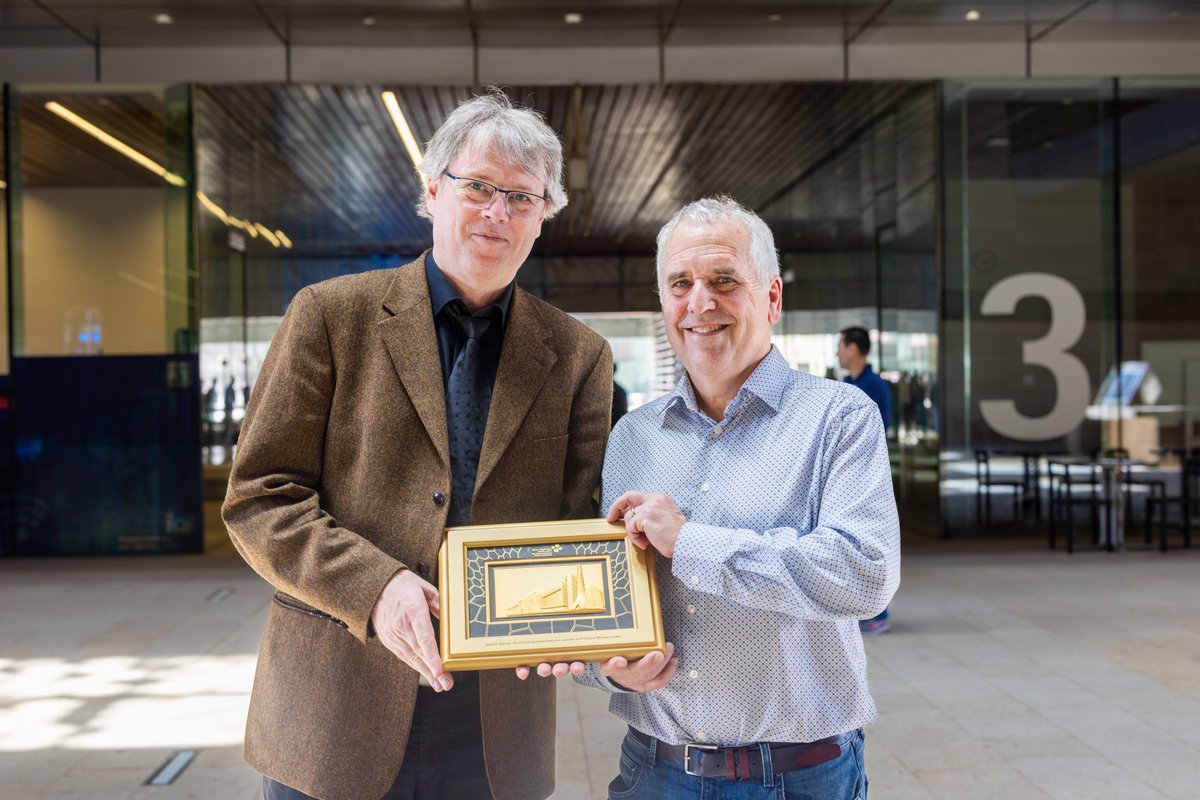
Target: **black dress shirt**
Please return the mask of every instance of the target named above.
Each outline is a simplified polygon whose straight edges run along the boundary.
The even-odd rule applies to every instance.
[[[465,304],[437,265],[431,250],[426,257],[426,275],[429,288],[442,371],[443,385],[445,390],[451,369],[465,341],[465,335],[445,307],[451,303]],[[480,342],[481,356],[490,385],[494,386],[500,356],[507,316],[514,290],[514,283],[510,283],[497,302],[477,312],[476,316],[493,315],[493,323],[483,335]]]

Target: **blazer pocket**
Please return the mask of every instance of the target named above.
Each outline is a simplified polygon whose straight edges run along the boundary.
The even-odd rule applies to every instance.
[[[348,629],[348,624],[333,616],[305,604],[288,595],[277,592],[273,597],[273,602],[284,608],[301,613],[336,624],[344,629]]]

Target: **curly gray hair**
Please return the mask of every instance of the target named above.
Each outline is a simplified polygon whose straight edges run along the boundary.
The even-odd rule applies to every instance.
[[[668,240],[679,224],[685,221],[703,224],[711,224],[723,221],[733,221],[740,222],[748,235],[749,243],[747,255],[761,285],[765,287],[780,274],[779,258],[774,243],[773,235],[768,225],[756,214],[726,195],[713,198],[704,198],[693,202],[682,208],[660,229],[656,241],[656,263],[658,292],[662,292],[666,266],[664,260],[664,251]]]
[[[545,217],[550,218],[567,205],[567,194],[562,184],[563,162],[562,146],[558,137],[536,110],[517,106],[498,87],[490,87],[487,93],[464,101],[451,113],[426,145],[424,157],[420,169],[423,176],[437,178],[448,168],[452,160],[465,150],[476,146],[486,148],[503,162],[519,166],[544,179],[547,200]],[[425,185],[422,179],[418,215],[431,219],[425,200]]]

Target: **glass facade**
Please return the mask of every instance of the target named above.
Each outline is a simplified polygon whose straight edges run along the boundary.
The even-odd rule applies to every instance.
[[[938,367],[937,246],[937,86],[926,83],[910,85],[879,84],[860,111],[850,114],[843,107],[863,100],[848,94],[833,100],[827,157],[762,212],[775,231],[785,277],[784,318],[776,340],[794,368],[834,378],[845,376],[836,359],[838,331],[854,325],[872,333],[871,364],[892,386],[889,441],[898,498],[907,511],[905,524],[936,529]],[[839,134],[838,117],[856,118],[856,125]]]
[[[1122,362],[1146,363],[1148,369],[1136,394],[1118,398],[1127,407],[1119,416],[1118,443],[1136,457],[1157,443],[1162,449],[1200,448],[1200,289],[1194,277],[1200,261],[1200,237],[1195,226],[1200,217],[1200,80],[1182,81],[1122,80],[1115,100],[1121,116],[1116,136],[1120,182],[1116,245],[1118,268],[1120,327],[1117,347]]]
[[[523,287],[574,314],[611,341],[630,409],[671,389],[678,376],[654,295],[653,231],[689,192],[728,191],[763,214],[775,233],[785,281],[783,318],[774,341],[797,369],[839,379],[837,331],[859,325],[872,333],[871,363],[893,387],[889,443],[905,527],[951,536],[1036,535],[1046,524],[1035,478],[1013,514],[1002,501],[990,522],[978,516],[977,452],[1003,471],[1055,457],[1120,452],[1169,472],[1179,449],[1200,447],[1200,290],[1192,279],[1200,245],[1200,83],[1192,80],[1037,80],[684,87],[636,86],[610,91],[513,90],[561,129],[573,157],[591,156],[594,173],[573,179],[573,216],[547,233],[517,278]],[[379,86],[7,87],[3,112],[6,281],[0,282],[0,554],[187,551],[202,547],[201,482],[219,497],[249,394],[278,323],[296,290],[327,277],[404,264],[428,245],[428,225],[411,213],[418,191],[410,163],[352,114],[379,105]],[[755,177],[726,169],[715,146],[688,144],[684,120],[693,105],[709,115],[744,95],[755,111],[710,135],[745,138],[764,154]],[[397,90],[419,139],[427,139],[465,89],[410,87]],[[587,237],[592,202],[615,216],[622,202],[636,206],[628,238]],[[792,101],[792,143],[763,142],[751,122]],[[644,100],[636,127],[574,132],[569,119],[608,120]],[[633,183],[605,184],[604,169],[640,153],[653,156]],[[676,160],[643,142],[681,136]],[[756,195],[765,174],[787,176]],[[375,160],[373,172],[356,166],[364,152]],[[319,120],[340,116],[340,128],[326,129]]]
[[[1062,456],[1124,455],[1171,470],[1174,457],[1168,450],[1195,446],[1189,428],[1197,395],[1188,391],[1189,366],[1200,343],[1195,282],[1188,280],[1199,241],[1194,226],[1200,182],[1200,95],[1194,82],[1134,81],[946,83],[942,123],[945,197],[942,312],[944,337],[944,391],[942,527],[950,536],[978,531],[976,459],[1025,457],[1027,465]],[[1025,485],[1022,506],[1013,516],[1040,518],[1040,484]]]
[[[12,540],[15,527],[14,520],[15,450],[12,435],[12,406],[10,372],[9,287],[8,187],[9,156],[6,116],[8,87],[5,85],[0,106],[0,152],[4,153],[0,161],[0,210],[3,214],[3,222],[0,226],[0,555],[12,551]]]
[[[190,89],[184,85],[129,89],[8,87],[6,114],[11,337],[11,427],[13,464],[9,503],[13,515],[2,544],[7,555],[197,551],[202,541],[196,372],[195,274],[192,268]]]
[[[196,87],[195,94],[196,123],[197,259],[201,281],[199,297],[199,372],[201,388],[203,457],[206,465],[222,465],[230,462],[247,400],[279,321],[295,293],[308,284],[340,275],[403,264],[420,249],[394,255],[386,228],[365,230],[359,209],[338,207],[337,197],[347,195],[346,184],[366,177],[356,172],[340,169],[335,131],[327,131],[329,163],[318,165],[297,154],[294,148],[305,135],[306,112],[335,105],[343,94],[355,96],[370,92],[363,87],[259,86],[242,88]],[[223,493],[223,474],[216,471],[212,488]]]

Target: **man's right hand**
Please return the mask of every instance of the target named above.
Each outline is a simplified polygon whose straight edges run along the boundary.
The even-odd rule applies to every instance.
[[[453,684],[452,676],[443,669],[430,615],[440,616],[438,589],[408,569],[402,569],[395,574],[384,587],[372,611],[371,618],[376,633],[382,643],[407,665],[422,675],[436,691],[449,690]]]
[[[678,669],[679,659],[674,657],[674,645],[668,641],[665,654],[656,650],[638,659],[631,661],[617,655],[600,665],[601,674],[621,687],[636,692],[650,692],[663,687],[673,678]]]

